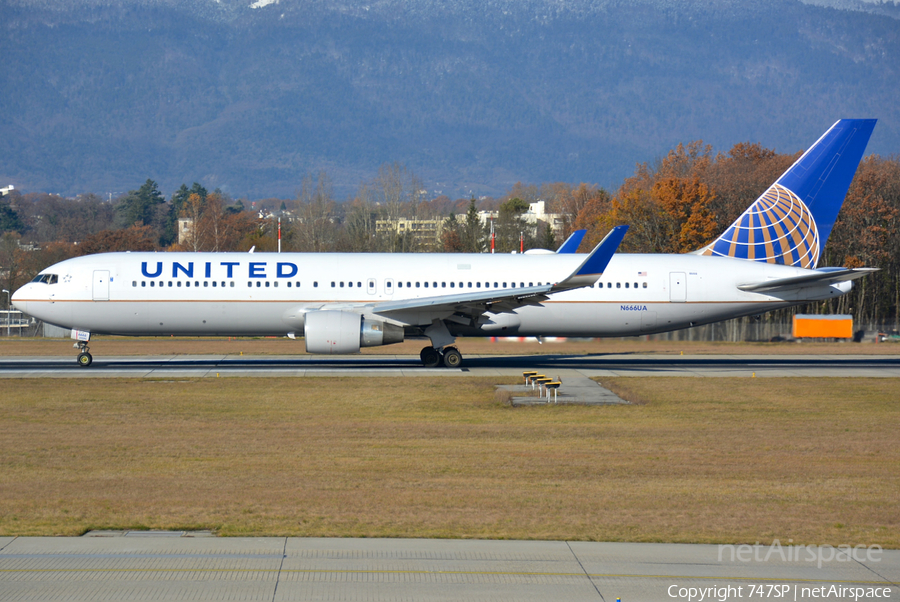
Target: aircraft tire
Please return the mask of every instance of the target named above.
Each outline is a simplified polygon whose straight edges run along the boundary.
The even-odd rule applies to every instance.
[[[425,367],[436,367],[440,365],[442,359],[440,353],[432,347],[425,347],[420,353],[420,359]]]
[[[461,365],[462,361],[462,355],[457,349],[453,348],[449,348],[444,351],[443,358],[443,362],[445,367],[452,368],[457,368]]]
[[[81,352],[77,357],[77,362],[79,366],[83,367],[87,367],[91,365],[92,361],[92,357],[90,353],[86,352]]]

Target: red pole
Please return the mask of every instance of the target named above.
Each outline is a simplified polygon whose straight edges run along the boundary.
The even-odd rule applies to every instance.
[[[493,216],[491,216],[491,251],[492,255],[494,253],[495,245],[495,236],[493,220]]]
[[[524,234],[522,233],[520,233],[520,253],[524,253]]]

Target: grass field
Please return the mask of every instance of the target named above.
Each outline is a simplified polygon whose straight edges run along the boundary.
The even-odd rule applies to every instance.
[[[76,535],[91,529],[212,529],[222,535],[253,535],[435,537],[751,543],[793,539],[793,544],[858,544],[900,547],[899,474],[900,383],[895,379],[610,379],[603,382],[634,406],[510,408],[496,401],[492,379],[419,378],[402,381],[357,378],[153,380],[5,380],[0,398],[0,535]]]
[[[463,354],[576,354],[580,355],[597,354],[645,353],[666,354],[771,354],[900,355],[900,343],[802,342],[782,342],[778,343],[758,342],[649,341],[634,337],[621,339],[570,340],[540,344],[533,338],[522,342],[492,342],[487,338],[460,338],[457,345]],[[91,351],[96,357],[126,355],[234,354],[267,355],[306,355],[303,340],[290,340],[286,338],[221,337],[133,337],[100,336],[91,338]],[[0,338],[0,356],[32,356],[77,355],[69,339],[24,338]],[[424,340],[410,340],[402,343],[388,346],[364,348],[361,353],[381,355],[417,355],[428,342]]]

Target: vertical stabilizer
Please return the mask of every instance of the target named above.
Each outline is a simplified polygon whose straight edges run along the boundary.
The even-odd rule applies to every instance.
[[[837,122],[811,147],[717,239],[700,252],[704,255],[717,255],[814,269],[826,243],[876,122],[874,119],[845,119]]]

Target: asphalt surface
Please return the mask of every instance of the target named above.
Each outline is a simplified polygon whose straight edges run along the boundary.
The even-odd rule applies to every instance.
[[[292,600],[444,601],[457,600],[514,601],[670,601],[703,600],[854,600],[897,600],[900,595],[900,552],[860,545],[842,558],[834,547],[800,548],[779,542],[779,547],[532,541],[369,539],[245,538],[192,537],[182,533],[106,533],[101,537],[61,538],[0,538],[0,601],[54,601],[245,600],[278,602]]]
[[[523,370],[536,370],[551,373],[566,371],[586,377],[635,376],[772,377],[900,377],[900,356],[798,355],[719,355],[685,356],[629,354],[551,355],[496,355],[466,356],[461,368],[425,368],[412,356],[374,355],[338,356],[241,356],[237,355],[171,356],[132,356],[110,357],[95,354],[93,364],[88,368],[77,367],[74,357],[0,357],[0,378],[33,377],[131,377],[144,378],[278,376],[360,376],[364,377],[431,376],[520,376]]]

